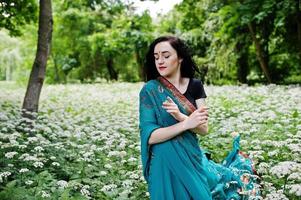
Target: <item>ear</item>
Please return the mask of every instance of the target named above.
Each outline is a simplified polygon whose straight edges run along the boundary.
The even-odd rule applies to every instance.
[[[181,58],[179,58],[179,62],[182,63],[183,59]]]

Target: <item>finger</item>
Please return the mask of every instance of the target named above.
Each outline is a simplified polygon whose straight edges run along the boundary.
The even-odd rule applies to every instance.
[[[173,110],[168,110],[168,112],[172,114],[176,114],[177,113]]]
[[[208,117],[206,116],[200,116],[202,117],[198,117],[197,120],[200,121],[207,120],[208,122]]]
[[[208,112],[207,111],[203,111],[197,110],[197,112],[195,113],[200,114],[208,114]]]
[[[164,106],[165,107],[161,106],[166,110],[170,110],[177,111],[178,113],[179,110],[177,108]]]
[[[169,106],[166,105],[161,106],[165,109],[169,109],[178,110],[177,107],[168,105]]]
[[[195,115],[198,117],[208,117],[208,113],[196,113]]]
[[[174,104],[174,101],[168,96],[167,95],[167,99],[169,102],[173,102]]]
[[[206,121],[202,121],[198,124],[200,125],[198,126],[206,124],[208,122]]]
[[[209,121],[207,120],[203,120],[205,119],[201,120],[200,120],[198,124],[205,124]]]
[[[177,105],[173,103],[164,103],[164,105],[170,106],[177,107]]]
[[[171,114],[175,114],[176,112],[173,110],[166,110],[167,112]]]
[[[204,106],[200,106],[202,107],[197,108],[197,110],[202,111],[208,111],[209,109],[209,107]]]
[[[168,101],[164,101],[163,103],[165,104],[176,105],[174,102]]]
[[[176,106],[176,104],[168,102],[169,103],[163,103],[163,105]]]
[[[196,110],[199,112],[208,112],[209,108],[205,107],[201,107]]]

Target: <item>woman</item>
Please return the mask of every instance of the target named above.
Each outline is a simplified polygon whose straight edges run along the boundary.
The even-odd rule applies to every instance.
[[[204,99],[206,96],[201,81],[193,78],[196,70],[196,66],[188,52],[187,48],[183,42],[178,38],[171,36],[158,37],[150,46],[146,58],[146,77],[148,81],[140,91],[140,95],[139,123],[141,142],[141,153],[143,168],[143,174],[148,184],[148,188],[151,199],[160,200],[170,200],[177,199],[181,200],[190,199],[199,200],[222,199],[240,199],[257,195],[257,185],[254,181],[256,177],[253,173],[251,160],[242,156],[239,152],[239,136],[235,137],[232,151],[225,160],[222,165],[207,159],[203,151],[200,147],[196,134],[203,135],[208,133],[208,114]]]

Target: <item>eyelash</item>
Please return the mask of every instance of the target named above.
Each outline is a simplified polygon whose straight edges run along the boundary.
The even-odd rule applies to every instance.
[[[166,59],[170,57],[169,54],[168,56],[164,56],[165,59],[166,57]],[[158,60],[159,58],[160,57],[155,57],[155,60]]]

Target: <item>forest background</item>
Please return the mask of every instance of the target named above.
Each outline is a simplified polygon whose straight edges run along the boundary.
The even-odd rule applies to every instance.
[[[61,83],[86,83],[108,81],[119,81],[136,82],[144,80],[143,73],[144,56],[148,46],[153,39],[161,35],[175,35],[185,40],[189,46],[201,73],[197,75],[207,84],[229,84],[246,83],[250,85],[257,83],[265,83],[288,84],[301,82],[301,23],[300,4],[298,0],[284,0],[280,1],[264,0],[227,1],[223,0],[185,0],[175,6],[167,13],[152,19],[148,11],[138,14],[131,1],[109,0],[81,0],[65,1],[53,0],[53,28],[51,48],[48,60],[45,81],[50,84]],[[27,0],[23,1],[17,1],[11,6],[1,7],[0,58],[0,80],[13,80],[23,84],[27,83],[34,58],[36,50],[38,22],[38,2],[34,0]]]

